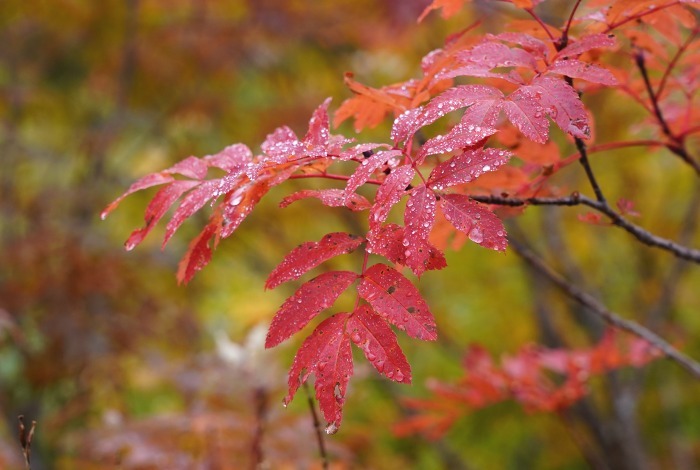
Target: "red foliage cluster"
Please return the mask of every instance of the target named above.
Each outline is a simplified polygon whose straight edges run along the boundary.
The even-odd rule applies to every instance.
[[[330,433],[339,427],[347,385],[353,372],[351,343],[355,343],[379,372],[397,382],[410,383],[412,373],[390,326],[394,326],[416,339],[433,340],[437,337],[435,319],[413,283],[397,268],[374,262],[374,254],[395,265],[408,267],[416,276],[446,266],[444,254],[430,239],[443,219],[477,245],[502,252],[507,247],[506,231],[491,206],[474,201],[474,195],[548,196],[555,193],[544,184],[555,171],[586,155],[582,152],[562,161],[550,146],[550,120],[581,150],[594,125],[578,93],[618,85],[617,72],[597,64],[602,50],[619,47],[613,31],[627,33],[630,22],[658,21],[659,15],[673,15],[686,21],[692,1],[649,2],[616,1],[606,11],[571,19],[560,28],[544,24],[531,10],[540,0],[514,0],[510,2],[532,15],[539,33],[510,32],[476,37],[466,30],[449,38],[443,48],[431,52],[422,59],[422,77],[378,89],[359,84],[349,74],[345,79],[355,96],[342,104],[335,115],[335,125],[352,116],[358,130],[393,115],[392,142],[352,144],[352,140],[330,133],[327,99],[313,114],[306,135],[300,140],[289,127],[278,128],[265,139],[257,156],[244,144],[235,144],[212,156],[188,158],[166,170],[143,177],[103,211],[103,218],[128,194],[156,185],[165,185],[147,206],[144,227],[133,232],[126,243],[127,250],[139,244],[176,201],[182,198],[166,228],[165,244],[185,220],[208,204],[214,207],[208,223],[191,244],[178,269],[179,282],[187,282],[208,263],[218,242],[232,234],[271,188],[294,178],[320,178],[345,182],[344,188],[299,191],[282,200],[281,207],[304,198],[317,198],[323,205],[367,212],[369,230],[364,234],[333,233],[295,248],[269,276],[267,288],[297,279],[330,258],[362,249],[365,257],[359,272],[328,271],[303,284],[281,307],[273,319],[265,345],[273,347],[298,332],[356,282],[357,304],[352,312],[337,313],[320,324],[298,350],[289,377],[288,403],[302,382],[314,373],[316,393]],[[639,364],[637,356],[616,356],[610,340],[590,351],[566,353],[529,350],[507,361],[502,372],[495,369],[478,348],[469,355],[468,402],[496,401],[514,395],[530,408],[551,410],[565,406],[583,393],[582,377],[625,364]],[[545,385],[543,369],[557,370],[569,378],[561,389]],[[442,7],[444,16],[453,13],[464,1],[436,0],[425,12]],[[444,117],[449,131],[425,139],[426,127]],[[403,201],[403,226],[387,222],[390,211]],[[335,162],[354,162],[351,174],[332,173]],[[366,184],[379,187],[371,199],[356,192]],[[473,77],[484,83],[456,85],[455,77]],[[675,138],[693,128],[693,120],[686,120],[685,128],[667,136]],[[448,114],[460,111],[459,121],[450,123]],[[524,164],[508,165],[515,154]],[[626,83],[622,88],[634,95],[634,88]],[[217,177],[207,177],[210,171],[222,173]]]
[[[429,385],[433,395],[430,399],[405,399],[404,403],[409,408],[415,410],[417,414],[397,424],[393,430],[399,435],[421,433],[432,439],[439,438],[463,415],[473,410],[506,400],[515,400],[529,412],[558,412],[567,408],[587,394],[589,381],[594,377],[625,366],[639,367],[660,356],[660,352],[643,339],[616,335],[614,330],[608,330],[602,340],[591,348],[575,350],[545,349],[538,346],[525,347],[515,355],[502,358],[500,367],[494,363],[486,350],[478,345],[471,345],[463,361],[465,375],[453,384],[431,381]]]

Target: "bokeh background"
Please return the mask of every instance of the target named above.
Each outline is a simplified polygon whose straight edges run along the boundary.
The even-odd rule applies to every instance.
[[[0,4],[0,360],[0,468],[23,468],[16,432],[19,413],[38,422],[32,453],[33,469],[246,469],[261,451],[269,468],[321,468],[307,401],[302,392],[287,410],[281,404],[289,365],[299,338],[268,352],[263,350],[264,331],[274,312],[295,286],[263,292],[264,278],[290,248],[331,231],[352,230],[363,222],[348,214],[305,203],[278,210],[279,197],[302,185],[293,182],[269,196],[231,239],[222,242],[211,263],[187,286],[175,285],[177,261],[205,218],[193,217],[163,251],[160,246],[161,227],[133,252],[124,252],[123,241],[141,222],[150,192],[133,196],[103,223],[98,213],[138,177],[168,166],[189,155],[205,156],[238,141],[255,148],[272,129],[285,123],[303,135],[311,111],[330,95],[335,106],[350,95],[343,85],[343,72],[352,70],[359,81],[378,86],[417,76],[421,57],[472,21],[469,11],[446,22],[433,15],[419,26],[415,23],[427,0],[340,0],[326,3],[297,0],[214,1],[194,0],[3,0]],[[587,344],[567,303],[510,254],[498,255],[473,246],[448,253],[449,269],[425,276],[419,283],[437,318],[442,338],[432,345],[400,339],[413,367],[415,386],[403,387],[382,379],[360,359],[351,387],[341,432],[327,440],[334,468],[587,468],[561,417],[528,414],[510,402],[472,413],[444,438],[433,442],[419,436],[397,439],[390,429],[406,412],[398,397],[425,395],[425,379],[458,377],[466,345],[478,341],[495,354],[512,352],[525,343],[541,340],[552,323],[573,344]],[[574,211],[535,209],[511,228],[525,234],[557,264],[582,277],[615,309],[637,320],[663,299],[664,314],[655,319],[658,330],[700,357],[698,271],[680,266],[669,256],[636,246],[625,234],[580,223]],[[700,389],[673,364],[656,363],[643,375],[636,426],[656,464],[692,468],[700,456]],[[677,160],[644,151],[623,151],[594,161],[610,194],[634,200],[646,226],[672,238],[682,231],[694,180]],[[631,132],[625,122],[639,122],[639,109],[608,105],[601,97],[589,105],[610,111],[598,137],[611,139]],[[608,379],[594,385],[594,400],[613,426],[616,410],[608,398],[619,391]],[[577,187],[581,173],[572,168],[559,177],[563,186]],[[365,132],[360,140],[387,139],[387,126]],[[674,275],[670,300],[662,280]]]

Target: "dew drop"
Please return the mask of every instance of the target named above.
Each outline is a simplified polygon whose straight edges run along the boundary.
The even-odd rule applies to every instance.
[[[366,356],[369,361],[371,362],[375,360],[376,360],[376,355],[370,352],[367,352]]]
[[[482,242],[483,240],[483,233],[478,227],[474,227],[469,233],[468,236],[470,240],[478,244]]]
[[[486,165],[483,167],[483,171],[486,172],[490,171],[491,169],[492,168],[488,165]]]
[[[404,239],[402,242],[403,246],[407,247],[408,246],[410,245],[410,241],[408,239]]]
[[[338,430],[338,426],[334,423],[330,423],[325,429],[325,432],[329,435],[335,434]]]

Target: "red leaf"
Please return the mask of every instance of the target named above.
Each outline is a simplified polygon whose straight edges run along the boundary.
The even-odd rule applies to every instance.
[[[411,371],[410,366],[397,341],[396,336],[384,319],[373,313],[367,305],[362,305],[353,312],[346,325],[346,329],[351,339],[364,353],[366,357],[378,372],[397,382],[411,384]]]
[[[528,138],[539,143],[546,143],[548,138],[549,123],[545,114],[545,110],[540,102],[541,96],[537,94],[528,87],[521,87],[510,95],[507,100],[503,101],[502,107],[510,121]]]
[[[384,151],[373,154],[368,158],[365,158],[349,178],[345,189],[346,199],[350,198],[353,193],[361,186],[371,178],[372,174],[388,160],[402,154],[400,150],[392,150],[388,151]]]
[[[404,215],[405,232],[402,243],[405,248],[406,264],[418,277],[425,271],[429,258],[430,245],[428,239],[434,223],[436,210],[436,197],[432,190],[422,185],[411,190]]]
[[[167,170],[164,171],[171,174],[179,174],[194,179],[202,179],[206,176],[207,170],[207,163],[198,157],[190,156],[177,163]]]
[[[427,184],[432,188],[439,190],[452,186],[467,183],[476,179],[484,173],[495,170],[499,167],[507,162],[512,155],[510,152],[491,148],[478,148],[480,149],[469,150],[437,165],[432,171]]]
[[[613,86],[617,85],[618,81],[610,71],[597,65],[574,59],[560,60],[555,62],[548,67],[548,72],[585,80],[594,83],[599,83],[604,85]]]
[[[305,155],[305,147],[303,143],[299,141],[295,133],[288,126],[283,126],[276,129],[270,134],[269,133],[261,146],[262,151],[270,158],[267,159],[279,163],[287,161],[289,157]]]
[[[452,128],[448,134],[444,135],[439,135],[429,140],[422,146],[420,151],[416,158],[416,163],[421,164],[428,155],[446,153],[477,145],[481,141],[487,137],[496,133],[497,129],[489,127],[476,126],[465,121],[461,121]]]
[[[408,110],[396,119],[392,128],[391,136],[394,141],[398,143],[406,141],[419,129],[434,122],[446,114],[461,108],[476,106],[485,106],[491,109],[495,107],[495,117],[497,117],[499,109],[496,105],[503,99],[503,95],[497,88],[481,85],[464,85],[451,88],[436,97],[425,106]],[[492,126],[495,122],[495,118],[485,124]],[[481,123],[470,122],[469,124],[477,125]]]
[[[164,247],[178,229],[184,222],[213,198],[218,196],[222,193],[218,190],[219,180],[210,180],[200,184],[183,198],[172,217],[167,223],[163,243]]]
[[[325,431],[331,434],[337,431],[342,419],[342,409],[349,379],[353,373],[352,352],[349,338],[345,333],[345,324],[349,316],[349,313],[339,313],[322,322],[304,342],[296,354],[293,364],[290,370],[288,383],[289,391],[284,400],[285,406],[291,401],[300,385],[305,382],[312,373],[316,374],[315,388],[321,411],[324,417],[329,424]]]
[[[486,70],[490,70],[499,67],[524,67],[533,70],[537,70],[537,62],[534,56],[524,49],[518,48],[511,48],[504,44],[496,42],[492,40],[488,40],[475,46],[468,50],[457,52],[458,63],[466,65],[473,64]]]
[[[365,271],[363,278],[357,289],[360,296],[368,302],[377,313],[412,337],[424,340],[433,340],[437,338],[435,321],[427,305],[414,285],[396,270],[384,264],[376,264]]]
[[[273,319],[267,335],[265,347],[270,348],[275,346],[302,329],[317,315],[323,310],[331,306],[335,301],[351,284],[358,277],[356,273],[345,271],[335,271],[324,273],[305,283],[290,297],[283,303]]]
[[[568,45],[555,56],[555,60],[567,57],[574,58],[592,49],[613,47],[616,45],[616,41],[613,35],[605,34],[593,34],[591,35],[585,36],[576,41],[570,41]]]
[[[144,217],[146,222],[146,226],[133,232],[125,243],[126,250],[130,250],[142,242],[145,237],[163,216],[174,202],[183,194],[190,189],[200,184],[198,181],[182,180],[183,181],[174,181],[167,186],[159,190],[146,208]]]
[[[322,204],[331,207],[346,207],[354,211],[360,211],[370,208],[371,205],[366,198],[354,192],[346,202],[345,191],[338,189],[314,190],[309,190],[298,191],[286,197],[280,202],[279,206],[283,208],[299,200],[307,198],[316,198],[320,200]]]
[[[410,165],[404,165],[391,172],[386,178],[378,190],[372,207],[370,211],[370,225],[375,226],[385,221],[388,216],[391,209],[403,196],[406,192],[407,187],[413,178],[415,171]]]
[[[404,235],[404,228],[394,224],[389,224],[371,230],[367,236],[368,243],[367,250],[371,253],[383,256],[396,264],[406,265],[406,249],[403,245]],[[443,253],[434,246],[429,245],[429,259],[426,265],[426,270],[438,270],[447,266],[446,261]]]
[[[471,200],[466,195],[456,194],[449,194],[442,197],[440,201],[445,217],[454,227],[463,232],[474,242],[487,248],[502,251],[506,249],[507,245],[506,232],[499,218],[485,206]]]
[[[525,50],[534,54],[537,58],[546,59],[548,55],[549,51],[547,44],[542,41],[541,40],[527,34],[514,32],[506,32],[494,36],[488,35],[487,37],[493,37],[500,40],[520,45]]]
[[[173,177],[165,172],[158,173],[150,174],[141,178],[130,186],[128,190],[107,206],[101,213],[100,217],[103,220],[116,208],[123,199],[135,192],[154,186],[174,181]]]
[[[527,89],[537,95],[543,108],[563,131],[575,137],[586,139],[590,137],[590,130],[588,116],[577,92],[562,79],[544,76],[534,79]]]
[[[253,156],[249,148],[243,144],[235,144],[227,147],[215,154],[204,157],[204,159],[209,166],[218,168],[228,172],[235,172],[240,173],[241,169],[252,162]]]
[[[179,263],[177,274],[177,279],[179,284],[187,283],[192,279],[196,272],[200,270],[210,262],[212,252],[209,246],[209,242],[215,233],[217,226],[213,223],[209,223],[198,236],[193,239],[190,244],[187,251]]]
[[[265,289],[271,289],[283,283],[300,277],[311,269],[325,261],[336,256],[352,252],[364,242],[363,238],[343,232],[326,234],[319,242],[305,242],[290,252],[284,259],[272,272],[266,282]]]

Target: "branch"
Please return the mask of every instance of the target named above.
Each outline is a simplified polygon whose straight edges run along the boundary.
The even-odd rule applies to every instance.
[[[571,196],[556,198],[551,197],[509,198],[494,196],[469,196],[472,200],[488,204],[499,205],[514,207],[528,205],[540,205],[571,206],[584,205],[592,208],[607,216],[613,224],[623,229],[645,244],[668,251],[680,258],[700,263],[700,250],[690,248],[653,234],[645,229],[625,219],[604,201],[597,201],[575,192]]]
[[[700,363],[685,355],[655,333],[635,322],[623,318],[606,308],[603,304],[593,297],[570,283],[558,273],[553,270],[531,251],[511,240],[510,245],[512,249],[528,263],[556,286],[565,294],[583,305],[606,322],[620,329],[635,335],[645,340],[660,351],[667,357],[680,365],[696,378],[700,379]]]
[[[323,470],[329,470],[329,464],[328,455],[325,446],[324,437],[321,429],[321,425],[317,414],[311,392],[310,392],[308,384],[304,381],[303,386],[306,393],[315,431],[318,444],[320,457],[322,462],[322,466]]]
[[[24,421],[24,415],[18,415],[18,423],[19,439],[25,463],[25,469],[30,470],[31,468],[31,446],[36,426],[36,421],[32,420],[31,427],[27,431]]]

